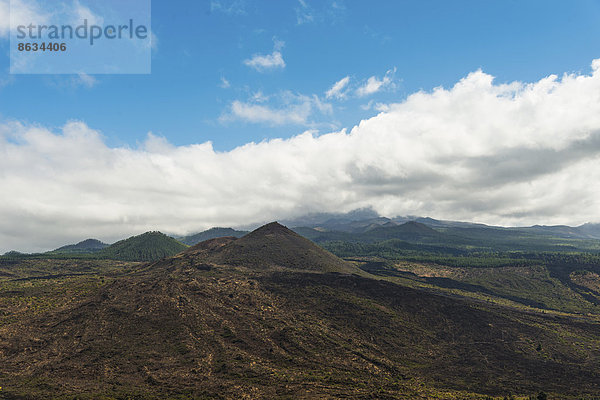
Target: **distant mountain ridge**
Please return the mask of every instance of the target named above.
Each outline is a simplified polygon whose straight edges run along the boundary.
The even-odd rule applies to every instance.
[[[316,213],[292,219],[285,219],[280,222],[285,225],[296,228],[305,227],[321,230],[360,233],[381,226],[387,226],[400,225],[412,221],[418,222],[431,227],[447,227],[484,226],[486,225],[466,222],[437,220],[429,217],[409,216],[398,216],[391,218],[381,216],[376,211],[371,208],[363,208],[344,213]]]
[[[506,227],[494,226],[477,223],[433,219],[429,217],[403,216],[389,218],[378,215],[373,209],[367,208],[352,211],[348,213],[319,213],[282,221],[283,225],[289,226],[294,231],[316,242],[333,241],[372,242],[390,239],[406,240],[416,242],[423,240],[430,243],[435,236],[437,241],[447,240],[469,246],[474,241],[490,238],[512,240],[518,244],[518,238],[523,236],[531,238],[536,237],[540,240],[547,238],[559,238],[571,240],[600,240],[600,224],[588,223],[574,227],[563,225],[552,226],[538,225],[527,227]],[[184,245],[191,246],[210,239],[222,237],[234,237],[239,238],[250,232],[241,228],[223,227],[215,227],[198,233],[173,239]],[[60,247],[45,254],[56,256],[61,254],[78,255],[100,255],[109,245],[96,239],[87,239],[78,243]],[[12,251],[5,254],[4,257],[17,257],[39,256],[42,254],[28,254]],[[420,233],[406,228],[396,228],[410,222],[420,224]],[[170,255],[172,250],[164,252],[160,251],[156,254]],[[426,232],[422,227],[432,228]],[[112,256],[115,252],[107,251]],[[148,255],[143,255],[144,260]]]
[[[589,235],[591,237],[598,239],[600,239],[600,223],[587,223],[575,228],[579,231]]]
[[[527,227],[504,227],[468,222],[445,220],[440,220],[428,217],[414,216],[399,216],[390,218],[381,216],[371,208],[364,208],[345,213],[319,213],[282,221],[283,224],[292,227],[296,230],[300,228],[310,228],[322,231],[330,231],[354,233],[362,233],[380,226],[389,227],[393,225],[400,225],[412,221],[422,224],[435,229],[462,228],[487,228],[505,230],[515,232],[522,232],[556,236],[566,238],[593,239],[600,239],[600,223],[588,223],[574,227],[563,225],[550,226],[538,225]]]
[[[198,243],[211,239],[222,237],[241,237],[249,233],[249,231],[237,230],[230,228],[215,227],[205,231],[191,235],[177,238],[181,242],[187,245],[192,246]]]
[[[104,243],[96,239],[86,239],[76,244],[63,246],[53,251],[53,252],[58,253],[91,253],[96,252],[105,248],[109,246],[109,244]]]
[[[405,240],[415,242],[426,241],[430,241],[437,238],[441,238],[443,234],[423,224],[414,221],[410,221],[402,224],[391,224],[387,223],[383,225],[370,226],[363,231],[355,232],[333,231],[325,231],[307,227],[293,228],[295,232],[316,242],[335,241],[360,242],[371,243],[393,239]]]

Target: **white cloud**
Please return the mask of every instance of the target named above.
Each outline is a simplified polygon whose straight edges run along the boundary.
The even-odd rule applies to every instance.
[[[361,97],[375,93],[380,90],[383,85],[385,84],[384,80],[380,80],[373,76],[368,78],[367,82],[356,90],[356,94]]]
[[[370,77],[359,86],[350,84],[350,77],[346,76],[335,83],[325,92],[325,96],[329,99],[334,98],[339,100],[343,100],[349,98],[349,93],[353,92],[354,96],[359,97],[365,97],[384,90],[396,89],[396,84],[395,79],[396,67],[387,71],[385,75],[380,79],[374,75]],[[371,109],[373,104],[370,101],[367,105],[360,106],[365,110]]]
[[[231,105],[231,113],[223,118],[223,122],[229,119],[238,119],[254,123],[266,123],[272,125],[299,124],[305,124],[310,113],[310,104],[306,103],[289,107],[282,109],[274,109],[267,106],[258,104],[246,103],[239,101],[234,101]]]
[[[347,86],[350,80],[349,76],[346,76],[338,81],[325,93],[327,98],[336,98],[340,99],[345,98],[347,94],[344,90]]]
[[[388,70],[383,78],[379,80],[376,76],[371,76],[363,85],[356,89],[356,95],[360,97],[371,95],[385,89],[386,88],[394,86],[394,75],[396,71],[396,68],[392,69],[393,70]]]
[[[285,68],[286,65],[284,60],[280,51],[274,50],[271,54],[265,55],[255,54],[249,59],[244,60],[244,64],[255,69],[260,72],[263,72],[267,70],[271,70],[279,68]]]
[[[249,59],[244,60],[244,64],[260,72],[264,72],[269,70],[273,70],[279,68],[285,68],[286,65],[281,53],[281,51],[285,44],[286,43],[273,37],[274,44],[274,48],[272,54],[265,55],[255,54]]]
[[[228,122],[234,120],[239,120],[254,123],[263,123],[271,126],[292,124],[297,125],[314,126],[315,124],[309,120],[314,111],[329,115],[332,114],[333,110],[331,104],[321,101],[316,95],[310,96],[295,94],[289,91],[285,91],[273,96],[268,96],[259,91],[250,96],[249,101],[245,102],[237,100],[232,102],[227,113],[223,114],[220,118],[221,122]],[[265,105],[269,101],[275,102],[275,106]]]
[[[317,211],[346,211],[370,205],[384,215],[418,215],[501,224],[577,224],[600,219],[600,61],[595,61],[592,74],[551,76],[534,83],[494,84],[493,77],[477,70],[451,87],[415,93],[399,104],[390,104],[376,116],[357,125],[350,132],[342,131],[316,136],[308,132],[295,137],[248,144],[225,152],[215,152],[210,143],[181,146],[170,145],[164,138],[152,136],[138,148],[108,148],[100,133],[80,122],[70,122],[57,132],[38,126],[12,122],[0,123],[0,191],[11,196],[0,196],[0,251],[47,249],[93,236],[108,241],[152,229],[182,234],[214,226],[226,226],[266,221]],[[293,118],[280,109],[271,109],[259,104],[236,102],[236,112],[256,121],[305,120],[305,113]]]

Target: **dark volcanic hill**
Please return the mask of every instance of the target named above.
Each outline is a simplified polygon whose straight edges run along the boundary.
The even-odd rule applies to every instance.
[[[325,272],[363,273],[362,271],[325,250],[277,222],[274,222],[261,227],[241,238],[233,241],[220,248],[209,257],[210,261],[223,264],[242,266],[254,268],[279,267]]]
[[[186,249],[187,246],[168,236],[160,232],[146,232],[146,233],[117,242],[95,253],[98,257],[126,261],[153,261],[172,256]]]
[[[188,259],[193,258],[194,262],[210,263],[220,265],[240,266],[257,270],[276,267],[307,271],[351,273],[365,275],[362,270],[330,253],[309,240],[278,223],[274,222],[261,227],[239,239],[233,237],[217,238],[202,242],[190,248],[181,256]]]
[[[53,251],[55,253],[91,253],[96,252],[105,248],[109,246],[109,245],[100,241],[96,239],[87,239],[76,244],[63,246]]]
[[[237,239],[237,237],[229,236],[225,236],[206,240],[188,248],[183,252],[187,255],[202,255],[211,253],[216,251],[222,247],[228,244]]]
[[[409,399],[465,399],[535,394],[543,390],[556,398],[600,396],[600,325],[582,318],[526,312],[476,301],[442,296],[365,276],[327,271],[351,272],[353,267],[279,224],[273,222],[241,238],[222,238],[205,241],[171,258],[151,264],[101,284],[95,279],[83,285],[73,277],[56,285],[57,298],[80,287],[81,300],[56,306],[50,301],[38,301],[36,311],[0,318],[0,378],[3,396],[8,399],[171,399],[240,398],[263,399],[292,398]],[[39,293],[38,287],[28,287],[29,293]],[[0,312],[7,306],[0,300]]]

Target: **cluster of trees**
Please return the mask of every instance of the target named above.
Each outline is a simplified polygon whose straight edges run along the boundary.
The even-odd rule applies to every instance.
[[[374,244],[358,243],[339,241],[326,242],[321,244],[324,248],[342,258],[363,257],[376,257],[394,261],[398,260],[433,263],[457,267],[493,267],[516,266],[534,265],[540,262],[539,258],[524,257],[519,253],[485,252],[460,249],[445,247],[413,244],[396,240],[392,240]]]

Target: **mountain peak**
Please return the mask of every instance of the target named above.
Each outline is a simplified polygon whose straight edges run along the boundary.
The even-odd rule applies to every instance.
[[[280,234],[286,234],[297,235],[297,234],[285,226],[275,221],[262,226],[253,231],[248,235],[259,235]]]
[[[252,268],[263,269],[273,267],[277,267],[324,272],[340,272],[361,274],[363,272],[353,265],[339,258],[310,241],[277,222],[271,222],[238,239],[230,238],[227,243],[221,242],[215,245],[211,243],[200,243],[198,246],[200,261],[224,265],[242,266]]]

